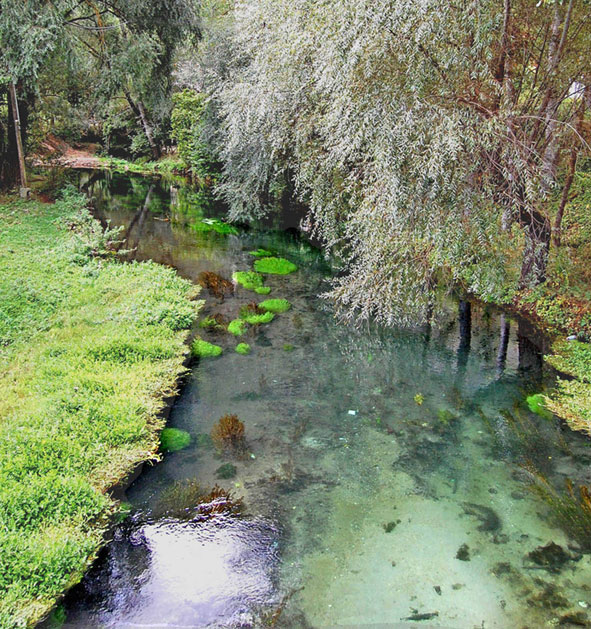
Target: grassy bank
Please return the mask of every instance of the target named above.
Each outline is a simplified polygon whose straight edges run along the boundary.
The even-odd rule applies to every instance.
[[[83,209],[83,199],[72,193],[54,205],[20,201],[0,203],[0,467],[0,628],[29,626],[42,616],[64,589],[77,581],[100,547],[103,533],[117,507],[104,492],[123,478],[139,462],[151,458],[158,449],[163,398],[173,393],[186,353],[185,337],[198,309],[193,285],[179,278],[173,270],[150,263],[120,264],[106,250],[109,239]]]
[[[571,194],[571,200],[566,206],[561,245],[552,247],[549,263],[547,282],[533,290],[518,295],[515,304],[518,310],[555,338],[552,348],[552,354],[546,358],[551,365],[567,376],[559,378],[556,386],[547,397],[547,406],[567,422],[571,428],[591,435],[591,182],[591,172],[576,172]],[[565,340],[569,337],[576,337],[576,340]]]

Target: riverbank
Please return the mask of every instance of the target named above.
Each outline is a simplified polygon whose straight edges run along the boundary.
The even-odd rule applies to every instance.
[[[84,198],[72,192],[54,205],[6,200],[0,202],[0,382],[3,394],[0,404],[0,628],[31,626],[45,614],[62,592],[80,579],[102,544],[103,535],[119,508],[107,493],[140,462],[157,457],[164,399],[174,393],[187,352],[185,339],[200,307],[194,286],[176,275],[172,269],[150,263],[120,264],[107,249],[115,234],[104,233],[84,208]]]
[[[552,391],[547,392],[546,404],[549,409],[567,422],[572,429],[591,435],[591,222],[589,210],[591,206],[591,172],[577,171],[574,178],[570,200],[566,207],[562,228],[560,247],[555,244],[550,251],[547,282],[534,289],[518,294],[513,303],[517,313],[527,318],[554,339],[550,355],[545,358],[560,374]],[[556,198],[552,215],[553,219],[559,205]]]

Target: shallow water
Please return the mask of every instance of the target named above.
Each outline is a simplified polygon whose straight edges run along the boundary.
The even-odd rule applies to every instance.
[[[240,339],[221,333],[199,332],[225,349],[220,358],[201,361],[192,369],[168,423],[191,433],[191,446],[146,469],[125,494],[133,510],[86,578],[66,599],[67,627],[487,627],[543,627],[591,617],[591,556],[578,551],[582,540],[568,535],[545,496],[554,488],[566,501],[565,483],[591,484],[589,441],[563,427],[558,420],[534,415],[524,402],[525,395],[542,390],[553,378],[542,366],[543,341],[531,336],[526,324],[473,304],[470,330],[458,324],[457,305],[431,330],[385,330],[372,325],[357,329],[337,324],[319,294],[325,286],[328,268],[319,251],[294,236],[281,219],[231,235],[203,232],[197,197],[172,186],[126,176],[108,180],[96,176],[85,184],[97,199],[98,215],[126,228],[127,248],[138,248],[129,256],[171,264],[194,281],[203,270],[227,276],[252,267],[251,249],[270,248],[298,264],[299,270],[290,276],[267,276],[272,296],[290,299],[293,309]],[[216,483],[243,499],[243,516],[195,517],[196,483],[207,493]],[[245,451],[219,453],[208,436],[215,422],[228,412],[238,415],[245,425]],[[263,298],[241,288],[223,301],[203,291],[205,314],[222,313],[228,320],[236,317],[241,306]],[[564,548],[563,565],[540,566],[527,554],[551,541]],[[221,479],[217,470],[226,462],[237,467],[234,479]],[[233,351],[239,339],[252,344],[252,354],[243,357]]]

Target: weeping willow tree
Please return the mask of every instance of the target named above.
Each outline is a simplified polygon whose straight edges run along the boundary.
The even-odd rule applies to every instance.
[[[387,323],[425,320],[437,305],[441,287],[459,283],[481,296],[498,299],[511,283],[522,288],[544,282],[552,231],[547,201],[586,145],[584,138],[585,107],[590,97],[588,59],[591,51],[590,0],[555,1],[493,0],[240,0],[210,33],[203,64],[217,125],[212,133],[225,168],[224,194],[234,218],[265,213],[270,198],[289,183],[310,209],[307,225],[341,260],[343,273],[336,279],[331,295],[347,317],[374,317]],[[519,249],[522,265],[518,277],[507,276],[507,255]]]

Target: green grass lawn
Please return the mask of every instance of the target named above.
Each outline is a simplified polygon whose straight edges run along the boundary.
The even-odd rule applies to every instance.
[[[29,626],[44,615],[64,589],[78,581],[97,551],[117,507],[105,492],[140,462],[154,457],[158,448],[163,398],[173,393],[188,349],[184,341],[200,306],[194,286],[178,277],[173,270],[151,263],[119,263],[105,249],[106,237],[83,208],[84,200],[72,192],[54,205],[17,201],[0,204],[0,438],[0,628]]]

